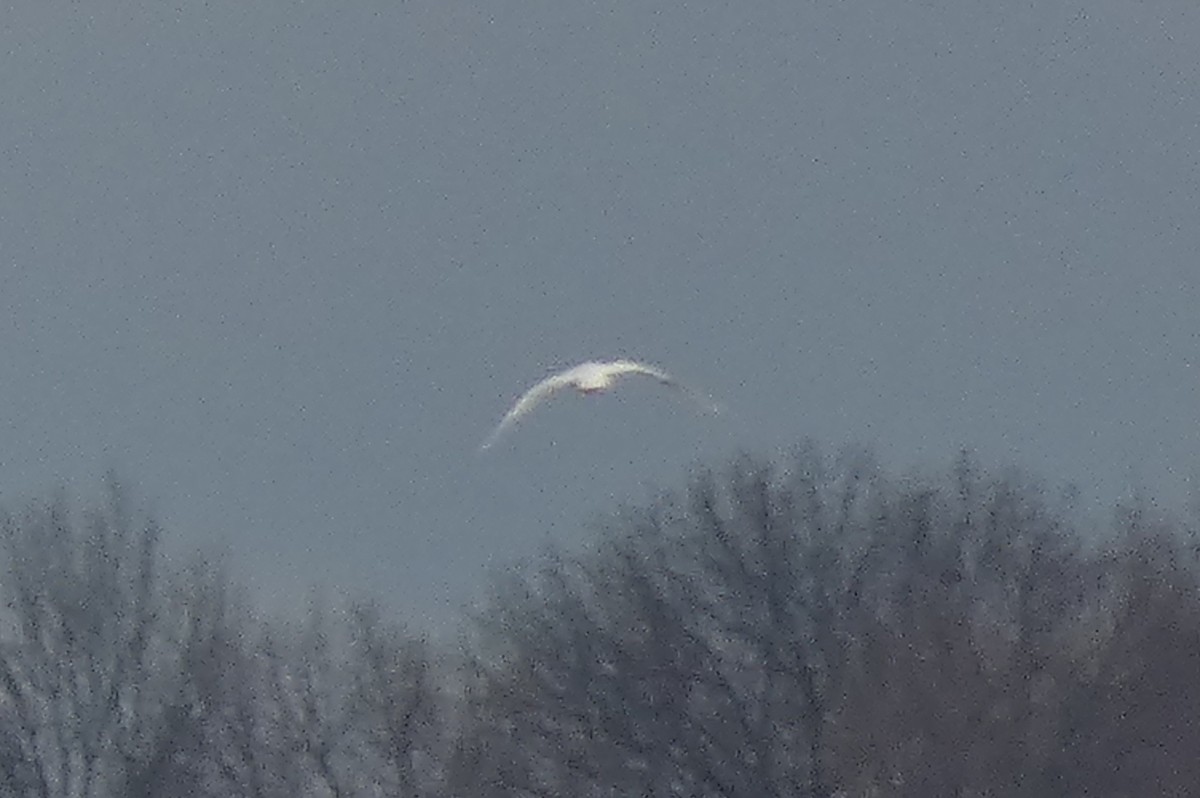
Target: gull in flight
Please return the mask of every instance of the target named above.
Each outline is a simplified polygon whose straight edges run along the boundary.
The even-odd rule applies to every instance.
[[[653,377],[661,383],[683,392],[702,405],[707,412],[716,413],[721,409],[706,397],[681,384],[668,374],[654,367],[630,360],[617,360],[607,362],[589,361],[548,377],[535,385],[522,395],[480,447],[481,451],[488,449],[511,427],[543,401],[564,388],[571,387],[586,395],[603,392],[613,387],[619,378],[633,374],[639,374]]]

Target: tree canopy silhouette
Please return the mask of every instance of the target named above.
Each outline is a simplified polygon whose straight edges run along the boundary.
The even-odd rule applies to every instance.
[[[1152,519],[1146,506],[1121,509],[1115,531],[1081,527],[1070,490],[1056,495],[1015,473],[988,475],[964,454],[945,478],[925,482],[888,477],[868,455],[850,452],[831,462],[810,445],[781,467],[743,458],[721,473],[698,476],[686,496],[623,514],[589,554],[554,553],[503,592],[481,621],[489,634],[471,735],[475,759],[504,794],[779,796],[1185,794],[1200,782],[1197,715],[1200,620],[1194,540],[1183,527]]]
[[[989,473],[963,454],[941,478],[923,480],[890,476],[867,453],[848,451],[832,459],[808,444],[780,464],[745,457],[693,477],[686,491],[614,513],[585,551],[553,550],[499,579],[493,600],[475,613],[456,652],[408,634],[372,602],[312,603],[294,618],[254,614],[219,559],[195,557],[181,567],[162,556],[160,530],[112,479],[102,501],[79,511],[60,493],[0,522],[0,798],[132,796],[723,796],[1064,796],[1190,795],[1200,780],[1200,682],[1200,571],[1195,522],[1171,519],[1144,498],[1116,507],[1113,524],[1099,527],[1076,511],[1072,495],[1011,472]]]

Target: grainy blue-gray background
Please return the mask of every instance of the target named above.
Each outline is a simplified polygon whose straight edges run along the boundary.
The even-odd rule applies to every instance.
[[[378,594],[416,624],[443,626],[485,573],[553,541],[578,542],[587,520],[743,449],[771,454],[809,434],[828,445],[871,442],[893,467],[939,468],[964,444],[990,463],[1017,463],[1056,481],[1075,480],[1097,508],[1137,487],[1181,503],[1200,461],[1200,10],[1190,1],[1005,4],[984,2],[264,2],[6,3],[0,19],[0,498],[10,506],[62,482],[87,495],[114,466],[177,535],[177,549],[228,544],[242,576],[275,606],[302,601],[309,586]],[[731,413],[709,420],[645,385],[593,399],[559,398],[482,459],[474,450],[516,394],[551,368],[615,354],[647,357],[715,395]]]

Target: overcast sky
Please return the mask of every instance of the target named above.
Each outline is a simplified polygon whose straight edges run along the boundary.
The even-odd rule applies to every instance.
[[[309,586],[379,595],[416,624],[446,624],[486,572],[534,552],[544,541],[578,542],[591,518],[685,482],[698,463],[720,464],[739,448],[771,455],[810,435],[833,450],[847,442],[870,444],[895,468],[941,468],[965,445],[991,465],[1017,464],[1103,504],[1138,486],[1180,503],[1200,465],[1200,14],[1195,1],[1004,4],[976,1],[814,3],[404,2],[13,3],[0,18],[0,501],[10,506],[62,483],[93,494],[105,469],[114,466],[187,545],[228,545],[242,575],[278,606],[302,600]],[[616,354],[646,358],[711,393],[731,411],[710,419],[647,384],[599,397],[560,396],[481,458],[475,449],[517,394],[552,368]]]

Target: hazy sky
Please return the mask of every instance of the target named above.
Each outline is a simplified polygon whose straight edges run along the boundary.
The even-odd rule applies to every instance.
[[[535,552],[543,541],[580,541],[588,520],[660,488],[681,487],[697,462],[719,464],[738,448],[772,454],[808,435],[829,446],[869,442],[895,467],[943,467],[960,446],[976,447],[984,463],[1021,465],[1106,503],[1135,485],[1181,501],[1200,465],[1200,14],[1195,1],[1006,4],[977,1],[813,3],[401,2],[13,3],[0,16],[0,502],[10,505],[64,482],[87,495],[112,465],[189,545],[228,544],[244,577],[280,606],[304,599],[308,585],[378,594],[416,623],[443,623],[489,568]],[[516,395],[552,368],[614,354],[645,357],[711,393],[731,410],[715,421],[647,385],[596,398],[559,397],[482,458],[474,450]]]

